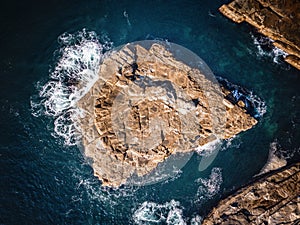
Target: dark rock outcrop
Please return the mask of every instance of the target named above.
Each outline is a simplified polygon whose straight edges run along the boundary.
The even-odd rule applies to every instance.
[[[300,0],[235,0],[227,5],[222,5],[219,9],[221,13],[235,22],[240,23],[245,21],[255,27],[262,34],[274,40],[273,45],[281,49],[287,53],[285,60],[287,62],[298,69],[300,69]]]
[[[291,166],[286,167],[274,173],[270,174],[258,179],[257,181],[239,190],[234,194],[221,201],[204,220],[202,224],[207,225],[244,224],[263,224],[299,224],[300,222],[300,162]]]

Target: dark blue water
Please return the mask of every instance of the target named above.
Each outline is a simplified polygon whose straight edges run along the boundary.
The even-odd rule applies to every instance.
[[[299,160],[300,136],[300,72],[279,60],[276,64],[272,50],[265,47],[261,53],[253,40],[261,38],[251,27],[245,24],[237,25],[220,15],[217,10],[225,1],[93,1],[54,1],[33,1],[29,2],[11,1],[2,4],[0,11],[0,73],[1,77],[0,100],[0,160],[1,164],[0,189],[0,224],[122,224],[143,223],[141,217],[147,217],[145,207],[159,214],[155,218],[162,223],[177,224],[181,221],[188,224],[204,216],[219,199],[234,189],[250,181],[253,176],[258,173],[267,161],[271,146],[290,163]],[[85,29],[97,33],[101,43],[108,40],[116,46],[129,42],[147,39],[159,39],[166,40],[182,45],[199,55],[209,66],[216,75],[226,78],[232,82],[246,88],[265,101],[267,111],[254,128],[239,135],[230,142],[226,142],[214,161],[206,170],[199,172],[198,165],[201,157],[195,154],[177,177],[169,181],[143,187],[123,187],[117,190],[101,188],[101,182],[94,178],[92,169],[82,155],[78,147],[65,145],[63,139],[55,136],[53,118],[42,114],[36,117],[30,101],[38,96],[40,87],[50,80],[49,71],[53,70],[58,59],[56,53],[61,47],[56,39],[64,32],[75,33]],[[153,213],[148,216],[154,219]]]

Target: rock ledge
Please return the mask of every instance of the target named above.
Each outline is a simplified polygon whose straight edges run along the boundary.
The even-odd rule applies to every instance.
[[[300,70],[300,0],[235,0],[227,5],[220,6],[219,11],[224,15],[235,22],[240,23],[245,21],[256,28],[262,34],[274,40],[273,45],[283,50],[288,54],[285,58],[285,61]]]
[[[295,164],[284,168],[274,173],[264,176],[248,186],[241,189],[234,194],[221,201],[212,211],[203,222],[202,225],[235,224],[291,224],[299,224],[300,220],[300,163]]]

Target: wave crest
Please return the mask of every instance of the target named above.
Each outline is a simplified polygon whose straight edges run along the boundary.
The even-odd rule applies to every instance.
[[[273,63],[278,64],[282,64],[283,62],[283,60],[288,54],[282,50],[277,47],[273,46],[273,40],[267,37],[254,35],[252,32],[250,35],[257,50],[256,54],[259,58],[267,56],[273,59]]]
[[[174,200],[169,201],[171,202],[167,202],[164,204],[159,204],[152,202],[145,202],[134,212],[133,217],[135,224],[166,224],[170,225],[173,224],[180,225],[184,225],[186,224],[183,218],[183,214],[182,209],[179,202]]]
[[[100,37],[94,32],[83,29],[83,30],[74,34],[64,33],[58,37],[59,48],[54,54],[57,61],[52,71],[50,71],[50,80],[45,84],[39,87],[39,96],[36,98],[32,98],[31,103],[33,114],[35,116],[43,115],[43,114],[54,118],[54,130],[57,135],[63,137],[66,145],[76,145],[80,135],[79,127],[75,119],[82,115],[82,112],[76,107],[77,101],[84,96],[96,81],[98,78],[99,67],[105,50],[109,50],[111,48],[112,44],[106,36]]]

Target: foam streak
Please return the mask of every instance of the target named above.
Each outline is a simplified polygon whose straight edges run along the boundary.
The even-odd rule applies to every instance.
[[[58,41],[60,48],[54,53],[58,55],[57,63],[50,74],[50,80],[40,88],[39,97],[40,102],[31,101],[34,116],[36,111],[54,118],[54,130],[57,135],[63,137],[66,145],[76,145],[80,134],[79,127],[76,122],[76,118],[80,117],[82,112],[76,107],[77,102],[84,96],[97,80],[99,68],[103,55],[103,50],[108,50],[107,47],[112,44],[107,39],[104,44],[101,44],[99,38],[95,32],[92,32],[83,30],[74,34],[65,33],[58,37]]]

